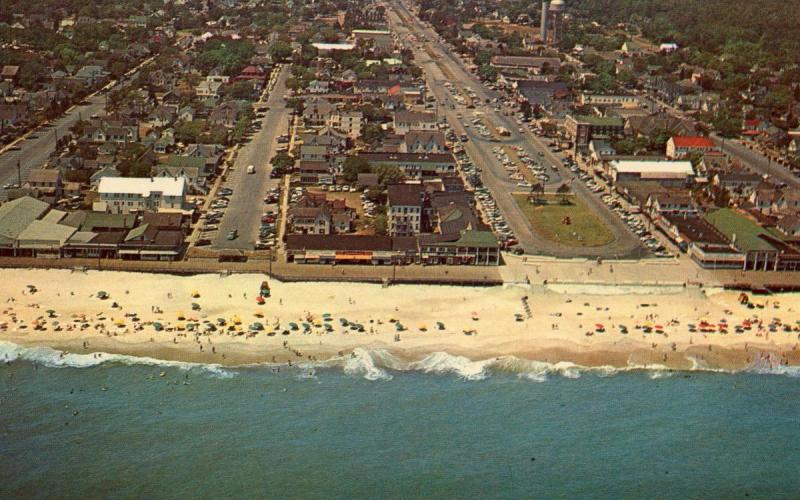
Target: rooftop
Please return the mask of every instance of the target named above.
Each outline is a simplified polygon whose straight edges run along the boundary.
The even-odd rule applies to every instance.
[[[619,173],[667,174],[684,174],[688,176],[694,175],[694,170],[690,161],[655,161],[622,160],[612,162],[612,167]]]
[[[725,208],[708,213],[704,216],[706,220],[730,240],[732,241],[736,248],[746,252],[755,251],[774,251],[775,247],[760,237],[763,235],[768,236],[768,232],[754,222],[731,209]]]
[[[135,194],[143,196],[148,196],[153,192],[160,192],[165,196],[183,196],[185,189],[185,179],[182,177],[175,178],[169,177],[127,178],[119,177],[103,177],[100,181],[98,188],[98,193],[129,194]]]

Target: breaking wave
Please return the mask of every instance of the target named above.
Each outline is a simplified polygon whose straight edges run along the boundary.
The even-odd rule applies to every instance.
[[[96,352],[85,354],[72,353],[58,350],[46,346],[32,347],[25,347],[10,342],[0,341],[0,362],[10,362],[22,360],[53,368],[88,368],[106,364],[153,366],[168,368],[175,368],[187,371],[198,371],[225,378],[234,376],[234,372],[228,370],[217,364],[196,363],[155,359],[155,358]]]
[[[764,361],[758,362],[740,371],[731,371],[709,366],[702,360],[689,356],[685,357],[692,365],[686,369],[675,369],[659,364],[649,364],[645,365],[630,363],[623,367],[605,366],[584,366],[566,361],[553,363],[523,359],[512,356],[503,356],[481,360],[475,360],[441,351],[432,353],[417,361],[405,362],[384,349],[371,349],[357,348],[352,353],[317,362],[302,362],[294,365],[295,369],[303,370],[301,378],[317,378],[317,371],[321,369],[339,370],[348,375],[372,381],[388,381],[394,378],[393,373],[417,373],[441,375],[452,375],[468,381],[480,381],[496,375],[515,376],[521,379],[543,383],[553,376],[574,379],[589,374],[599,377],[609,377],[628,372],[644,372],[652,379],[661,379],[670,377],[677,373],[692,372],[721,373],[746,373],[787,376],[800,378],[800,366],[786,366]],[[26,347],[0,340],[0,362],[12,362],[21,360],[54,368],[88,368],[106,364],[153,366],[200,372],[223,378],[233,377],[241,369],[256,369],[268,367],[285,366],[272,363],[262,363],[232,367],[224,367],[218,364],[212,364],[174,361],[117,354],[99,353],[80,354],[61,351],[48,347]]]

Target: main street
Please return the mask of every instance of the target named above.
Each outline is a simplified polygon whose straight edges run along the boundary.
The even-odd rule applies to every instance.
[[[414,45],[415,58],[423,70],[429,87],[441,105],[439,109],[446,117],[457,134],[466,134],[469,140],[464,147],[477,166],[483,169],[482,180],[489,189],[508,223],[526,252],[568,257],[577,256],[615,258],[643,256],[641,242],[609,208],[581,182],[569,182],[573,192],[583,199],[614,235],[614,241],[605,246],[586,248],[564,246],[540,236],[510,194],[515,191],[522,191],[509,177],[503,166],[495,158],[491,148],[498,146],[520,146],[532,157],[538,159],[541,151],[546,165],[555,165],[557,174],[549,171],[548,189],[553,189],[564,180],[570,181],[574,176],[561,164],[561,159],[550,151],[538,138],[528,131],[518,132],[519,125],[496,111],[486,102],[500,95],[495,92],[487,91],[479,81],[465,69],[464,63],[439,41],[438,35],[424,24],[401,3],[392,2],[387,11],[389,22],[402,40],[406,40],[412,32],[427,50]],[[510,132],[509,136],[499,141],[489,141],[473,131],[472,127],[464,127],[464,122],[477,116],[486,121],[489,129],[504,127]],[[478,104],[475,111],[456,104],[442,84],[447,81],[459,88],[475,93]]]
[[[228,249],[252,250],[258,238],[260,219],[265,207],[263,200],[269,189],[278,187],[280,180],[270,178],[271,169],[270,160],[275,154],[278,136],[288,133],[290,111],[283,96],[286,91],[286,81],[290,75],[289,66],[283,66],[273,88],[269,93],[266,104],[269,108],[261,122],[261,127],[240,150],[225,185],[233,190],[233,195],[221,221],[218,233],[212,245],[217,248]],[[238,230],[238,237],[232,240],[226,239],[231,230]],[[255,174],[247,174],[247,168],[250,164],[255,167]]]

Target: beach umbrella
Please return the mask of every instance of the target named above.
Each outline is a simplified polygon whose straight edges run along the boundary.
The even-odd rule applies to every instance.
[[[96,292],[96,296],[101,299],[106,299],[110,296],[109,295],[106,291],[101,291],[103,290]]]
[[[436,324],[438,329],[440,330],[444,330],[445,328],[445,326],[443,322],[437,322]]]
[[[200,306],[198,303],[193,302],[191,305],[192,310],[200,310],[201,307]]]
[[[155,322],[154,321],[153,326],[156,331],[160,331],[163,330],[163,325],[159,322]]]
[[[194,290],[191,294],[192,298],[198,298],[200,297],[200,293],[196,290]]]
[[[296,323],[292,322],[291,322],[287,325],[289,326],[291,330],[299,330],[299,327]]]
[[[177,315],[177,319],[180,321],[182,321],[186,319],[185,316],[186,315],[182,312],[178,312]]]

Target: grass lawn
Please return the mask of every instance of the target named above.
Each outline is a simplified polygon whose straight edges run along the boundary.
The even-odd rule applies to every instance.
[[[543,237],[565,245],[577,247],[586,247],[601,246],[612,242],[614,238],[610,230],[588,208],[579,197],[572,195],[569,198],[572,204],[568,205],[561,205],[559,196],[549,195],[543,197],[549,203],[545,205],[536,205],[529,203],[527,194],[514,194],[514,198],[537,232]],[[569,225],[562,223],[567,216],[571,220]]]

